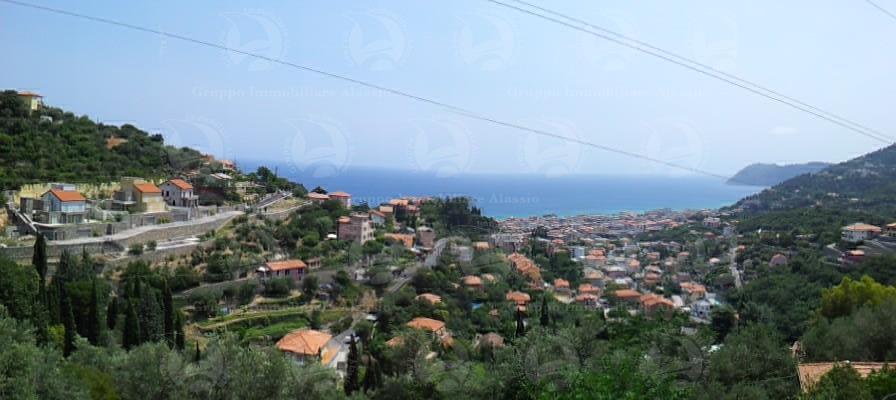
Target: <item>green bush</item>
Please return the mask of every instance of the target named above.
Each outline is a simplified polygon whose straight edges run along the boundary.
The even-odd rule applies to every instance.
[[[270,280],[266,286],[265,290],[265,294],[269,296],[278,297],[283,297],[288,296],[290,292],[294,287],[294,283],[292,279],[287,277],[281,278],[274,278]]]

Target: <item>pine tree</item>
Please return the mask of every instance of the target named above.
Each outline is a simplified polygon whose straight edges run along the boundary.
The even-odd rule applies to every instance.
[[[164,335],[166,340],[170,346],[174,346],[175,340],[175,318],[174,314],[175,312],[173,304],[172,294],[167,279],[163,283],[163,313]]]
[[[119,311],[118,310],[118,296],[111,298],[107,307],[106,316],[106,325],[109,330],[114,330],[116,326]]]
[[[518,338],[522,337],[525,335],[526,331],[525,325],[523,319],[522,312],[519,310],[517,310],[516,317],[516,331],[515,333]]]
[[[356,343],[356,337],[353,333],[351,336],[351,341],[347,358],[347,364],[346,375],[344,383],[344,392],[349,395],[360,389],[359,382],[359,356]]]
[[[97,287],[97,280],[93,278],[93,283],[91,289],[91,296],[89,306],[86,334],[87,338],[92,345],[98,345],[101,333],[101,321],[99,301],[99,295]]]
[[[122,344],[124,348],[128,350],[139,345],[141,335],[139,321],[136,310],[133,304],[133,301],[129,301],[125,317],[123,332],[123,337]]]
[[[63,354],[66,358],[74,351],[75,347],[76,328],[72,308],[71,302],[68,296],[63,296],[62,302],[62,306],[64,333]]]

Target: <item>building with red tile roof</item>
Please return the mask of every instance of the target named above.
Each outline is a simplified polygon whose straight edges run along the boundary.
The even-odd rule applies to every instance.
[[[199,206],[199,197],[195,194],[193,185],[182,179],[176,178],[164,182],[159,188],[166,203],[171,206],[180,207],[186,207],[190,208]]]
[[[304,261],[296,259],[292,259],[288,260],[267,262],[256,270],[256,272],[262,280],[268,280],[274,278],[288,277],[297,282],[302,280],[306,273],[307,266]]]
[[[426,302],[432,305],[442,304],[442,297],[431,293],[423,293],[415,297],[417,300]]]
[[[285,352],[293,357],[298,361],[303,363],[312,360],[320,362],[326,355],[324,354],[327,350],[326,346],[333,336],[327,333],[305,328],[293,331],[283,337],[276,343],[276,347],[280,350]]]
[[[442,321],[424,317],[418,317],[405,324],[411,328],[430,332],[439,337],[443,337],[447,335],[446,324]]]

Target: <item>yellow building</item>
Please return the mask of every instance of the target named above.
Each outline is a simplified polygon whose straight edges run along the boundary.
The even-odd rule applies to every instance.
[[[42,101],[43,96],[39,95],[39,94],[27,91],[21,91],[23,92],[18,92],[18,96],[26,105],[30,111],[35,111],[41,108],[43,104]]]
[[[166,204],[162,195],[161,189],[155,185],[139,178],[127,177],[121,179],[121,188],[113,194],[113,209],[120,210],[127,210],[133,212],[154,213],[167,211]]]

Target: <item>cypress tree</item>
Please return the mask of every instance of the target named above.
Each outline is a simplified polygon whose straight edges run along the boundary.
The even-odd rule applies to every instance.
[[[365,392],[376,390],[381,386],[382,378],[382,371],[378,361],[368,353],[368,358],[370,361],[364,377],[362,385]]]
[[[177,350],[184,350],[185,346],[185,334],[183,324],[183,314],[178,310],[175,315],[174,345]]]
[[[38,273],[40,284],[39,291],[40,299],[43,303],[45,308],[47,307],[46,276],[48,267],[47,258],[45,237],[41,234],[37,234],[37,239],[34,245],[32,263]]]
[[[43,344],[49,342],[48,321],[50,317],[50,313],[46,283],[47,264],[46,247],[44,236],[39,233],[33,249],[32,265],[34,266],[39,278],[38,297],[39,307],[35,307],[36,311],[33,317],[33,324],[35,325],[38,344]]]
[[[516,331],[515,333],[517,338],[525,336],[526,331],[525,325],[524,323],[522,313],[520,310],[517,310],[516,317]]]
[[[79,273],[85,273],[92,276],[95,273],[94,268],[95,266],[93,260],[90,256],[86,249],[87,248],[82,248],[82,254],[80,267],[79,269]]]
[[[360,389],[359,382],[359,356],[356,344],[356,337],[353,333],[351,336],[351,341],[347,358],[346,376],[344,383],[344,392],[349,395]]]
[[[64,333],[63,354],[66,358],[75,350],[75,342],[76,328],[70,299],[66,296],[63,296],[62,302],[63,324],[65,332]]]
[[[135,308],[132,301],[129,301],[125,317],[123,332],[123,337],[122,344],[124,348],[128,350],[140,344],[140,339],[141,335],[139,321]]]
[[[69,281],[73,273],[72,268],[73,261],[70,255],[67,250],[63,250],[60,255],[59,260],[56,271],[54,275],[54,280],[58,280],[62,282],[66,282]]]
[[[91,289],[91,296],[89,304],[87,327],[86,331],[87,333],[87,338],[92,345],[97,345],[99,342],[102,327],[101,326],[101,319],[99,307],[99,295],[97,287],[97,281],[94,277]]]
[[[547,296],[543,296],[541,305],[540,314],[540,321],[541,325],[546,327],[551,324],[551,320],[547,303]]]
[[[173,346],[175,342],[175,312],[173,303],[172,295],[167,279],[163,283],[163,310],[164,318],[163,316],[164,334],[166,340],[170,346]]]
[[[116,296],[111,298],[107,307],[106,316],[106,325],[109,330],[114,330],[116,326],[119,311],[118,310],[118,297]]]
[[[134,301],[139,301],[138,306],[137,313],[140,323],[140,333],[141,343],[152,341],[157,341],[164,338],[164,332],[163,311],[157,291],[150,287],[141,289],[141,297]]]
[[[47,294],[48,302],[49,322],[54,325],[62,324],[61,297],[62,299],[63,289],[61,280],[54,278],[51,282],[50,289]]]

